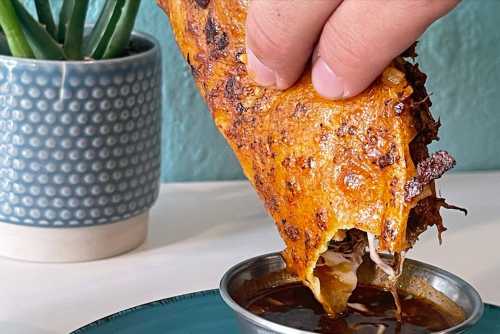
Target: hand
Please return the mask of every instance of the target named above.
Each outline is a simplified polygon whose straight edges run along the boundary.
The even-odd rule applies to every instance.
[[[247,42],[248,68],[258,84],[283,89],[290,87],[301,75],[307,63],[312,55],[312,82],[318,93],[327,98],[338,99],[354,96],[363,91],[383,70],[392,60],[412,45],[428,26],[455,7],[459,0],[253,0],[250,4],[247,20]]]

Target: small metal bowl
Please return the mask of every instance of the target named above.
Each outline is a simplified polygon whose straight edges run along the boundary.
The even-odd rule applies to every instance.
[[[244,306],[263,289],[274,287],[297,281],[295,278],[286,272],[286,265],[280,253],[272,253],[253,258],[240,263],[228,270],[222,279],[220,285],[221,296],[227,305],[236,313],[243,334],[305,334],[313,332],[300,330],[272,322],[256,315],[247,310]],[[418,289],[419,296],[430,299],[444,307],[456,308],[461,314],[461,319],[465,319],[453,327],[437,333],[461,333],[475,325],[482,315],[484,306],[479,294],[472,286],[460,278],[448,272],[438,268],[415,260],[407,259],[404,264],[403,274],[398,282],[400,287],[412,294],[411,288]],[[365,261],[358,271],[358,278],[359,282],[383,286],[386,280],[380,270],[376,269],[371,261]]]

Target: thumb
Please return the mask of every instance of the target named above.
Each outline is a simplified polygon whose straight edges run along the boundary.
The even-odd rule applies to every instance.
[[[452,9],[459,2],[456,0],[374,1],[345,0],[331,16],[325,25],[313,59],[312,81],[315,88],[319,94],[327,98],[334,99],[348,98],[356,95],[366,89],[391,61],[413,44],[429,25]]]
[[[258,84],[265,86],[273,86],[279,89],[285,89],[291,86],[300,76],[313,51],[314,46],[318,39],[324,25],[341,0],[316,1],[292,0],[255,0],[250,2],[246,25],[246,35],[248,62],[248,70]]]

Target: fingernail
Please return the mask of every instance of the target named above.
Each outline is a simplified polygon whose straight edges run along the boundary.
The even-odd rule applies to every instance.
[[[313,66],[312,73],[312,82],[314,87],[319,94],[326,98],[331,99],[340,99],[344,97],[344,81],[341,77],[337,76],[334,72],[324,60],[320,56],[316,61]]]
[[[272,70],[264,64],[258,59],[250,48],[247,48],[247,65],[249,73],[258,84],[266,87],[271,86],[276,86],[276,76],[273,70]]]

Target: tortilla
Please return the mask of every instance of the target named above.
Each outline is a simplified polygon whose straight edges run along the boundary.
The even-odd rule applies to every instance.
[[[399,56],[368,89],[356,97],[341,101],[327,100],[317,94],[312,86],[309,68],[295,85],[286,91],[260,87],[255,84],[246,69],[245,40],[245,23],[247,0],[160,0],[159,4],[166,10],[178,45],[189,66],[201,94],[207,103],[216,125],[235,153],[246,176],[264,202],[286,244],[283,254],[289,269],[310,288],[329,313],[335,314],[345,309],[348,297],[356,285],[357,254],[370,242],[374,252],[372,259],[377,260],[376,251],[402,252],[409,248],[420,233],[430,225],[442,226],[439,208],[442,204],[435,194],[434,181],[446,168],[435,168],[435,158],[428,156],[427,145],[436,138],[439,125],[429,113],[430,102],[424,87],[425,78],[416,65]],[[330,242],[334,237],[340,241],[355,231],[366,231],[371,238],[361,237],[364,246],[356,248],[355,256],[345,256],[343,252],[328,251]],[[407,239],[407,225],[411,210],[423,200],[418,214],[412,213],[412,225]],[[442,158],[448,155],[444,152],[437,155]],[[435,174],[424,172],[434,168]],[[413,56],[411,50],[405,56]],[[372,244],[376,238],[378,246]]]

